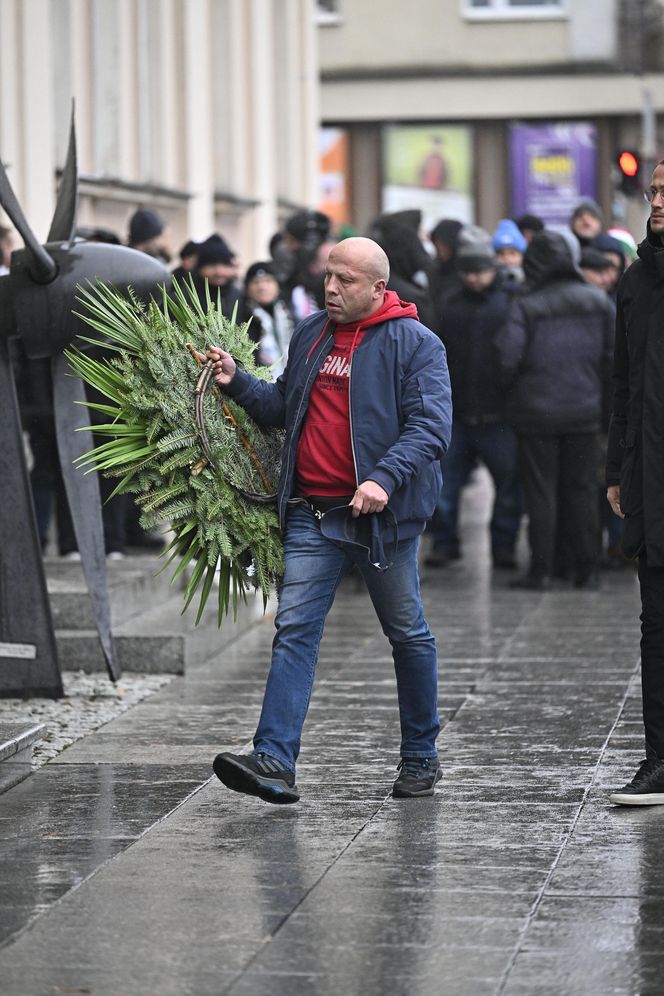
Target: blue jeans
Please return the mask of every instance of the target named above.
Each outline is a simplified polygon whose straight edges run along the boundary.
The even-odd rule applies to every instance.
[[[285,575],[279,591],[279,606],[275,621],[276,631],[272,649],[272,659],[259,723],[254,739],[254,748],[272,756],[293,772],[299,752],[301,734],[310,701],[324,622],[342,578],[355,565],[363,577],[383,631],[391,643],[396,676],[401,729],[401,757],[436,758],[435,742],[440,729],[437,707],[437,658],[435,642],[424,617],[420,595],[417,561],[418,537],[400,542],[393,555],[393,566],[381,573],[369,563],[366,549],[330,540],[322,535],[317,518],[303,506],[290,510],[285,535]]]
[[[450,446],[442,461],[443,487],[429,529],[434,548],[457,557],[460,553],[460,539],[458,529],[459,506],[462,490],[478,459],[484,463],[492,477],[495,489],[495,498],[490,526],[492,555],[513,554],[519,531],[522,511],[521,487],[519,473],[519,458],[517,438],[510,426],[502,422],[473,426],[454,420]]]

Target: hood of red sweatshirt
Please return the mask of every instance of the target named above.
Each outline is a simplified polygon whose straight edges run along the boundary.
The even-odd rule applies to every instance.
[[[334,325],[331,318],[327,319],[319,336],[309,350],[307,355],[308,359],[331,325],[336,329],[343,331],[356,331],[360,329],[365,329],[393,318],[418,318],[417,308],[413,303],[402,301],[394,291],[386,290],[383,303],[379,309],[369,316],[358,321],[342,325]]]
[[[359,321],[337,326],[341,330],[348,330],[360,327],[364,329],[393,318],[418,318],[417,308],[413,303],[402,301],[394,291],[386,290],[382,306],[374,313]]]

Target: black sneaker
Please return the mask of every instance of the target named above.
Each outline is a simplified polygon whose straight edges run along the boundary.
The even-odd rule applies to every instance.
[[[636,774],[631,782],[609,796],[609,802],[620,805],[664,805],[664,760],[657,758],[643,760]]]
[[[434,786],[442,777],[441,767],[437,758],[402,758],[398,766],[399,774],[393,786],[392,796],[398,798],[409,798],[434,795]]]
[[[231,753],[221,753],[215,757],[213,764],[214,772],[224,785],[234,791],[256,796],[267,802],[278,804],[288,804],[297,802],[300,798],[293,773],[284,768],[276,759],[265,753],[259,752],[246,755],[235,755]]]

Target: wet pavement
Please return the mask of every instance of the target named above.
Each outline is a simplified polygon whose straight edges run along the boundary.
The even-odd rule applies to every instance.
[[[70,748],[0,798],[0,990],[4,996],[38,996],[55,993],[266,996],[348,994],[407,996],[644,996],[664,993],[664,808],[625,810],[608,805],[607,789],[628,779],[642,756],[638,672],[638,593],[633,570],[609,572],[598,592],[553,591],[543,594],[510,591],[508,572],[491,573],[484,530],[475,527],[485,511],[479,483],[465,504],[466,557],[452,568],[423,571],[423,595],[440,650],[443,778],[433,799],[393,800],[390,791],[398,758],[398,721],[391,658],[365,595],[351,578],[341,589],[328,623],[298,771],[301,804],[278,808],[230,793],[209,773],[213,754],[247,744],[257,720],[272,635],[270,622],[259,625],[208,661]]]

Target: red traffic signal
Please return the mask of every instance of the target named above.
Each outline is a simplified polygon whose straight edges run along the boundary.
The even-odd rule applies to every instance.
[[[630,196],[636,195],[640,191],[639,176],[641,163],[639,153],[633,150],[625,149],[619,151],[616,157],[619,173],[619,188],[625,195]]]

